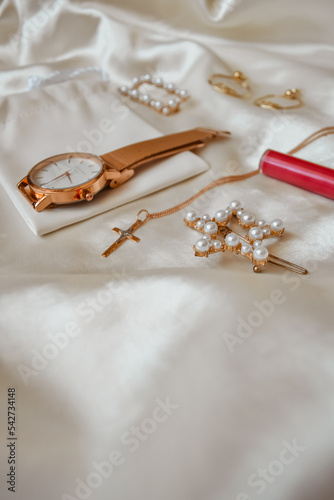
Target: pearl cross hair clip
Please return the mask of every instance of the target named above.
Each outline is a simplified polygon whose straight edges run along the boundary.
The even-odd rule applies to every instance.
[[[255,217],[251,214],[243,210],[241,202],[237,200],[233,200],[225,210],[218,210],[213,218],[206,214],[199,217],[194,210],[188,212],[184,220],[185,224],[190,227],[204,234],[196,243],[193,248],[195,252],[195,256],[206,257],[215,253],[227,251],[234,252],[243,256],[248,259],[254,264],[253,271],[259,273],[268,262],[299,274],[307,274],[307,270],[295,264],[270,254],[268,250],[263,244],[263,240],[273,237],[280,236],[284,233],[285,228],[282,220],[276,219],[269,224],[264,220],[260,220],[256,223]],[[241,227],[248,230],[248,234],[244,237],[232,231],[228,225],[235,218]],[[224,240],[217,239],[218,235],[224,236]]]

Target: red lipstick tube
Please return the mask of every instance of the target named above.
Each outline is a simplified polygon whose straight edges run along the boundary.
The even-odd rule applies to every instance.
[[[267,150],[260,159],[260,169],[263,174],[307,190],[334,200],[334,170],[296,157],[271,150]]]

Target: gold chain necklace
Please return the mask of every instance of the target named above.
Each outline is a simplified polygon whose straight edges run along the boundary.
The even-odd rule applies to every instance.
[[[162,211],[150,213],[145,209],[140,210],[136,216],[136,220],[126,231],[116,227],[112,229],[120,235],[118,239],[102,254],[103,257],[107,257],[123,244],[128,239],[139,242],[139,238],[133,235],[133,232],[150,220],[165,217],[183,209],[199,197],[208,191],[223,184],[244,180],[256,175],[261,171],[259,169],[245,174],[222,177],[213,181],[207,185],[190,198],[172,207]],[[144,213],[146,218],[141,219],[140,215]]]

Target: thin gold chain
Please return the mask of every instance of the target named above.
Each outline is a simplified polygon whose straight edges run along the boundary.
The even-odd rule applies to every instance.
[[[299,151],[306,146],[320,138],[334,133],[334,126],[329,126],[331,127],[326,127],[322,129],[321,129],[307,137],[307,138],[294,148],[290,150],[287,154],[291,155]]]
[[[218,180],[213,181],[207,185],[190,198],[172,207],[162,211],[153,213],[148,213],[145,209],[146,215],[146,219],[152,219],[164,217],[172,214],[176,212],[181,210],[190,204],[199,197],[208,191],[218,186],[228,183],[244,180],[256,175],[261,171],[258,169],[256,170],[245,174],[223,177],[216,179]],[[137,218],[139,214],[143,211],[140,211],[137,216]]]
[[[167,216],[181,210],[190,204],[199,197],[208,191],[218,186],[229,183],[244,180],[254,176],[260,173],[260,168],[256,170],[245,174],[222,177],[208,184],[194,195],[188,199],[172,207],[162,211],[150,213],[146,210],[141,210],[137,215],[137,219],[143,211],[146,215],[145,220],[159,218]],[[294,148],[287,153],[292,155],[314,141],[324,136],[334,133],[334,127],[326,127],[312,134]]]

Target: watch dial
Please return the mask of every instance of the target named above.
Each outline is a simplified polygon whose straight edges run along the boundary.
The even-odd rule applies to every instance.
[[[102,163],[98,157],[73,153],[75,154],[58,155],[40,163],[30,172],[30,177],[34,184],[42,188],[56,190],[61,190],[80,186],[92,180],[99,175],[102,169]]]

